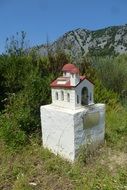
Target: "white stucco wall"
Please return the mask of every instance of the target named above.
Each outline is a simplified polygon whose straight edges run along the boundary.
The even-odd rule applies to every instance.
[[[63,72],[63,76],[70,77],[71,75],[71,73],[69,72]]]
[[[96,147],[104,142],[105,128],[105,104],[96,104],[92,106],[92,109],[88,108],[86,112],[79,112],[75,114],[74,121],[74,131],[75,137],[74,141],[75,153],[75,157],[78,152],[81,145],[89,144],[93,146],[93,149],[96,149]],[[93,118],[95,119],[93,120],[97,119],[95,118],[93,117],[97,114],[99,115],[97,123],[96,121],[95,121],[93,121],[92,126],[84,125],[85,124],[87,115],[91,115],[90,116],[91,121]]]
[[[75,90],[73,89],[57,88],[53,88],[52,91],[52,103],[57,106],[65,108],[75,109]],[[64,93],[64,100],[61,99],[61,94],[62,90]],[[69,93],[70,95],[70,102],[68,102],[67,94]],[[58,92],[58,100],[56,100],[56,94],[54,93]]]
[[[52,88],[51,92],[52,94],[52,103],[57,106],[66,108],[75,109],[82,107],[81,104],[81,99],[82,89],[83,87],[87,87],[88,89],[88,94],[90,98],[90,92],[91,94],[91,100],[89,100],[89,105],[94,103],[93,94],[94,89],[94,85],[90,82],[87,80],[85,80],[81,82],[77,87],[68,89],[64,88]],[[70,95],[70,102],[68,102],[67,97],[67,93],[71,94]],[[62,90],[64,93],[64,100],[61,99],[61,94]],[[56,100],[56,91],[58,94],[58,100]],[[77,94],[79,97],[79,103],[77,103]]]
[[[96,146],[104,141],[105,127],[105,105],[103,104],[96,104],[91,107],[86,107],[88,108],[83,107],[79,109],[75,110],[57,107],[52,104],[51,105],[41,106],[41,118],[42,134],[43,146],[49,149],[56,154],[58,154],[67,159],[71,161],[75,161],[76,155],[81,145],[85,145],[86,144],[90,141],[95,147],[96,149]],[[85,118],[87,117],[87,114],[91,114],[90,118],[94,120],[93,121],[92,126],[88,126],[84,127],[84,123],[86,122]],[[97,122],[95,121],[96,119],[94,114],[98,113],[99,117]]]
[[[79,75],[77,74],[71,74],[70,81],[71,85],[74,86],[75,86],[79,83],[80,79]]]
[[[45,106],[41,106],[41,118],[42,134],[43,146],[51,150],[53,153],[58,154],[67,159],[73,161],[75,156],[74,153],[74,125],[73,112],[69,110],[63,109],[65,108],[56,107],[52,105],[47,105]]]

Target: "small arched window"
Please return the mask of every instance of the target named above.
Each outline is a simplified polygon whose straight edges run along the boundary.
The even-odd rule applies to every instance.
[[[64,98],[64,93],[65,92],[61,91],[61,99],[63,102]]]
[[[70,102],[70,95],[71,94],[67,93],[67,101]]]
[[[58,92],[56,92],[55,95],[56,100],[58,100]]]
[[[77,95],[77,104],[79,104],[79,95]]]

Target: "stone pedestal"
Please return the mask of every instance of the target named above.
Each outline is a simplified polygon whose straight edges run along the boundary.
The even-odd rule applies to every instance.
[[[83,107],[79,109],[74,110],[53,106],[53,104],[42,106],[41,107],[41,116],[42,136],[43,146],[47,148],[53,152],[53,153],[58,154],[64,158],[73,162],[75,159],[77,155],[79,149],[81,145],[84,145],[88,143],[92,143],[95,147],[96,148],[98,144],[102,143],[104,141],[105,127],[105,105],[103,104],[95,104],[91,106],[85,107]]]

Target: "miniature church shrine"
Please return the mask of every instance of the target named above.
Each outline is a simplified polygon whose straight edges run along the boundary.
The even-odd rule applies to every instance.
[[[93,103],[93,90],[94,86],[93,83],[84,76],[80,76],[79,74],[79,70],[75,65],[71,64],[65,64],[62,70],[63,74],[64,75],[60,77],[51,83],[52,93],[52,101],[54,105],[67,108],[76,109],[82,106],[92,105]]]
[[[76,158],[81,145],[85,145],[88,143],[92,143],[96,147],[104,141],[105,127],[105,104],[94,104],[94,94],[93,96],[94,88],[94,84],[85,76],[81,76],[78,68],[74,65],[69,63],[64,65],[62,69],[63,75],[59,77],[51,83],[51,87],[52,103],[49,105],[41,106],[41,116],[42,136],[43,146],[49,149],[53,152],[62,156],[62,157],[71,161],[74,161]]]

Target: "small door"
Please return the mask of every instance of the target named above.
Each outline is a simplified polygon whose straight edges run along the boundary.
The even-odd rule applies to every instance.
[[[83,106],[88,105],[88,88],[86,87],[85,86],[82,90],[81,95],[81,103]]]

